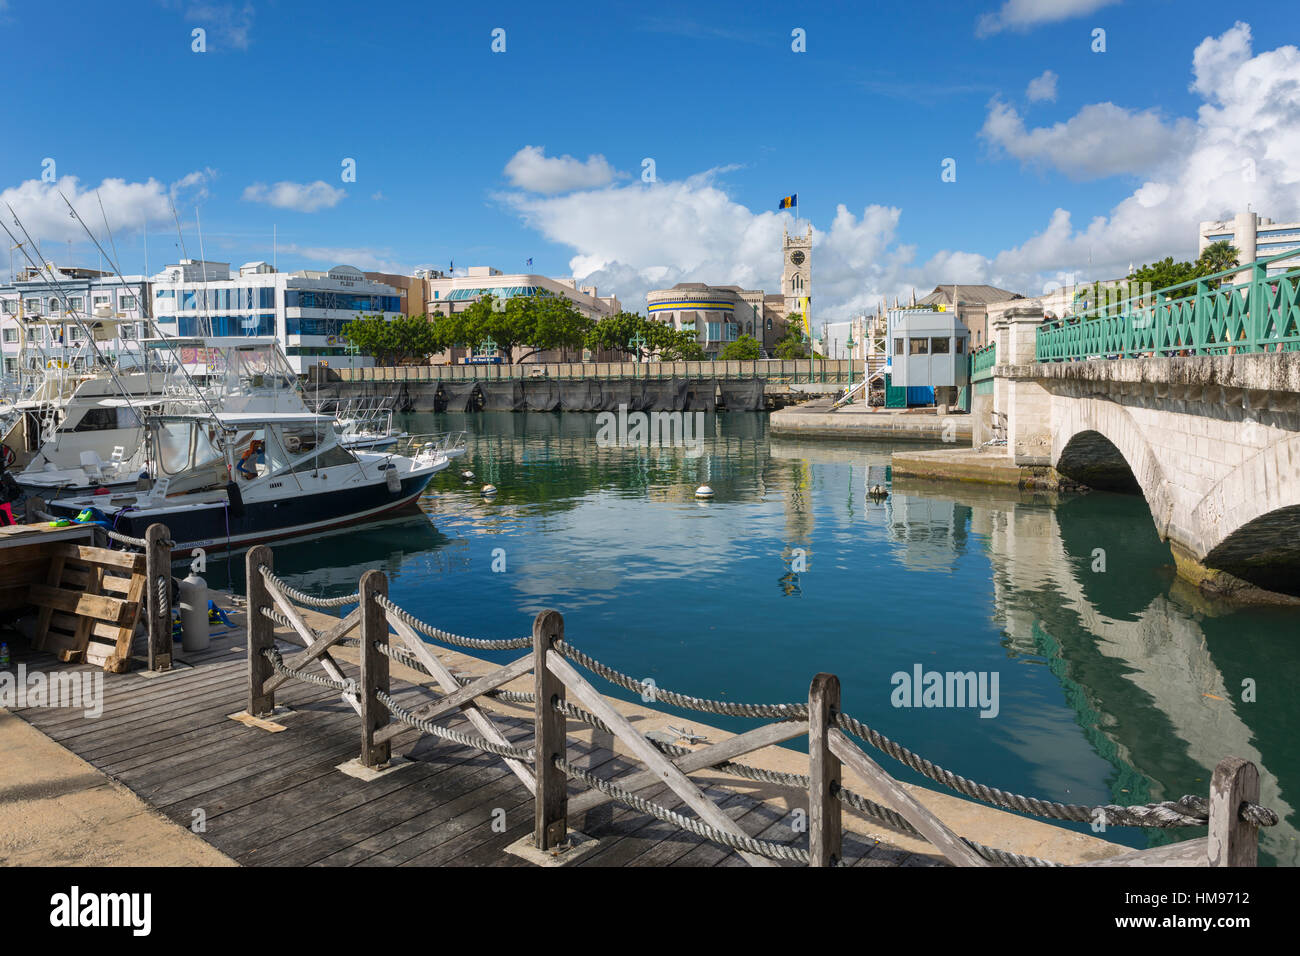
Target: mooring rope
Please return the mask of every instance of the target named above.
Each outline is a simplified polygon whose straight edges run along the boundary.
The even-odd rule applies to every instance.
[[[376,603],[414,629],[435,640],[455,645],[487,650],[519,649],[531,647],[533,642],[531,637],[514,639],[487,640],[467,638],[450,633],[423,622],[395,604],[384,595],[376,593],[373,596]]]
[[[581,781],[590,787],[629,807],[716,843],[756,855],[802,863],[809,863],[809,852],[805,849],[733,834],[713,827],[699,820],[685,816],[653,802],[642,799],[634,794],[574,766],[556,755],[554,765],[568,776]]]
[[[431,721],[419,717],[399,704],[390,694],[376,689],[375,697],[386,706],[393,717],[409,726],[422,732],[503,757],[533,763],[535,758],[535,750],[531,748],[525,749],[497,744],[482,737],[464,734],[435,724]]]
[[[839,727],[930,779],[967,796],[1003,808],[1043,817],[1089,823],[1100,822],[1108,825],[1165,828],[1207,825],[1209,814],[1208,802],[1203,796],[1185,795],[1178,800],[1130,806],[1112,805],[1090,806],[1060,803],[1011,793],[970,780],[937,765],[895,742],[847,714],[837,713],[834,720]],[[1274,826],[1278,821],[1277,813],[1254,803],[1243,802],[1239,818],[1258,826]]]
[[[263,565],[259,567],[264,579],[281,590],[285,596],[295,603],[310,607],[323,608],[337,608],[349,604],[358,603],[360,599],[360,593],[331,598],[325,598],[309,595],[292,587],[277,576],[267,566]]]
[[[723,715],[772,719],[806,719],[808,715],[807,705],[800,703],[768,705],[728,702],[698,698],[670,691],[648,681],[638,680],[605,665],[564,641],[555,641],[555,647],[562,655],[615,684],[635,693],[648,697],[652,700],[699,711]]]
[[[305,671],[292,668],[284,664],[281,652],[276,648],[272,647],[263,649],[263,656],[269,661],[276,672],[286,677],[335,689],[344,693],[356,696],[360,695],[360,687],[355,678],[349,678],[342,682]]]

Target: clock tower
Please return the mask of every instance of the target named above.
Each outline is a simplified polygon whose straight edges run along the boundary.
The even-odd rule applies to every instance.
[[[810,223],[804,236],[792,236],[783,229],[783,270],[781,288],[784,304],[784,315],[801,312],[802,308],[800,300],[803,296],[811,297],[810,287],[812,227]]]

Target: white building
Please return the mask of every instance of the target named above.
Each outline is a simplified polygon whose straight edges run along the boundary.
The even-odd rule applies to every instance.
[[[278,272],[265,262],[248,262],[234,274],[228,263],[186,259],[153,277],[153,306],[156,323],[164,335],[277,336],[293,369],[303,375],[310,366],[324,364],[337,368],[372,367],[373,357],[350,353],[342,327],[361,316],[379,315],[389,321],[402,315],[401,295],[395,287],[366,278],[360,270],[342,264],[327,271]]]
[[[1198,255],[1213,243],[1227,239],[1238,251],[1238,262],[1243,265],[1257,259],[1269,257],[1294,250],[1298,256],[1283,259],[1268,266],[1268,274],[1273,275],[1300,267],[1300,222],[1276,223],[1270,218],[1264,218],[1253,212],[1245,212],[1236,215],[1232,220],[1201,221],[1198,233]],[[1249,274],[1239,274],[1237,282],[1247,281]]]
[[[535,274],[504,274],[501,270],[487,266],[469,267],[465,276],[449,276],[436,272],[426,278],[426,303],[429,313],[445,315],[463,310],[487,295],[502,299],[539,294],[549,294],[566,297],[583,314],[596,320],[619,313],[622,307],[616,296],[599,296],[596,287],[579,286],[574,278],[555,279]]]
[[[119,320],[116,336],[95,343],[102,352],[117,356],[124,367],[134,364],[130,353],[139,349],[138,338],[149,333],[142,325],[149,284],[143,275],[117,277],[104,271],[74,267],[58,267],[51,263],[42,271],[30,268],[17,273],[11,281],[0,285],[0,372],[9,377],[17,372],[21,355],[26,366],[56,362],[75,369],[84,367],[91,351],[82,325],[88,326],[97,309]]]

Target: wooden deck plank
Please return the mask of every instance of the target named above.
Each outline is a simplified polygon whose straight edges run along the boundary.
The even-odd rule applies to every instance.
[[[151,679],[132,674],[105,676],[102,717],[89,720],[80,710],[28,708],[15,713],[92,764],[110,774],[168,817],[187,827],[196,808],[206,812],[205,840],[246,865],[525,866],[527,862],[503,850],[532,830],[532,797],[500,758],[408,729],[393,737],[394,754],[413,757],[413,765],[368,783],[338,772],[336,766],[358,754],[361,734],[354,712],[334,689],[289,680],[276,694],[291,711],[278,719],[288,730],[272,734],[227,719],[244,706],[246,674],[241,633],[202,652],[183,656],[192,664]],[[569,826],[603,841],[598,851],[576,863],[591,866],[677,866],[748,865],[738,854],[615,802],[572,815]],[[785,809],[711,781],[700,789],[742,830],[763,839],[798,843]],[[608,779],[630,781],[645,768],[637,759],[611,751],[607,735],[597,734],[591,744],[570,739],[569,760]],[[919,865],[907,854],[846,835],[845,859],[853,865]],[[534,732],[530,716],[496,712],[493,720],[512,743],[527,747]],[[683,800],[661,781],[652,781],[633,792],[682,812]],[[18,658],[47,672],[98,670],[90,665],[58,662],[52,655],[35,653]],[[427,691],[394,679],[393,694],[408,707],[427,699]],[[478,735],[462,712],[440,718],[441,725]],[[581,783],[569,780],[570,799],[588,791]],[[493,825],[497,809],[505,811],[505,831]],[[344,674],[356,674],[355,666],[340,660]]]

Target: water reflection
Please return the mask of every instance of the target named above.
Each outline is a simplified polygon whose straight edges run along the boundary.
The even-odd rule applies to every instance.
[[[769,442],[763,414],[707,415],[703,454],[693,458],[682,448],[598,447],[595,415],[503,413],[412,417],[410,431],[469,430],[469,453],[451,474],[440,475],[422,502],[424,516],[275,550],[277,572],[311,593],[347,593],[365,568],[382,567],[398,603],[450,630],[485,637],[527,634],[532,615],[546,606],[563,611],[568,639],[616,667],[692,694],[753,701],[802,700],[817,670],[840,675],[847,710],[957,773],[1019,792],[1078,803],[1133,803],[1207,792],[1212,767],[1229,753],[1256,761],[1264,800],[1286,818],[1262,839],[1266,855],[1277,862],[1298,863],[1293,803],[1300,762],[1287,730],[1300,722],[1293,686],[1300,673],[1295,611],[1235,610],[1208,603],[1173,578],[1168,549],[1157,540],[1145,505],[1138,499],[1098,494],[1057,500],[973,486],[896,481],[888,500],[866,498],[867,467],[889,463],[890,445]],[[996,720],[958,709],[894,709],[890,675],[918,664],[939,669],[1000,673],[1002,701]],[[1107,837],[1144,846],[1149,834],[1116,830]],[[1242,703],[1242,681],[1257,681],[1259,703]],[[693,489],[706,480],[715,499],[701,508]],[[477,493],[489,481],[500,490],[490,502]],[[478,475],[469,486],[457,477],[464,467]],[[497,548],[504,553],[504,570],[492,570]],[[718,720],[733,730],[751,724]]]

